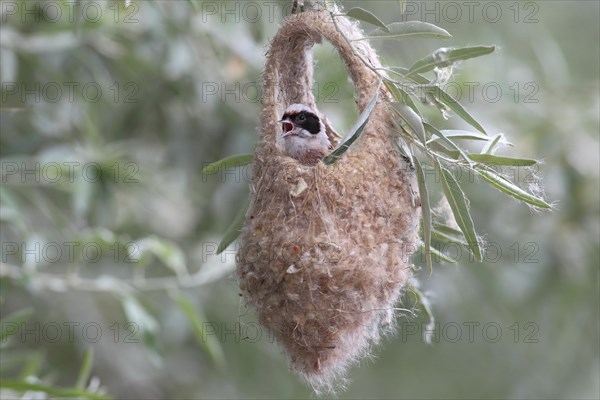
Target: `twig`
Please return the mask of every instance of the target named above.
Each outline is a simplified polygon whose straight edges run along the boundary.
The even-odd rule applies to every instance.
[[[344,16],[344,14],[335,14],[334,12],[330,12],[333,24],[336,30],[342,37],[355,55],[362,63],[379,77],[384,80],[401,87],[404,89],[423,88],[431,88],[438,87],[438,85],[432,83],[426,84],[421,84],[409,76],[404,75],[391,69],[383,67],[375,67],[361,55],[359,51],[353,46],[352,41],[340,28],[336,20],[336,16]],[[448,163],[455,164],[463,164],[460,160],[454,160],[441,155],[437,153],[434,153],[417,141],[412,141],[421,151],[434,161],[437,160],[442,160]],[[388,75],[380,73],[381,70],[405,77],[416,83],[418,85],[409,85],[391,78]],[[470,164],[465,164],[469,167],[470,167]]]
[[[36,271],[30,275],[25,272],[23,268],[13,265],[5,263],[0,263],[0,278],[7,278],[18,281],[22,281],[26,278],[35,285],[51,291],[59,292],[63,292],[71,290],[79,291],[102,292],[117,292],[125,290],[153,291],[160,290],[165,291],[178,288],[188,288],[204,286],[219,279],[222,275],[218,276],[207,273],[203,269],[182,279],[175,277],[170,277],[135,279],[122,279],[114,280],[119,285],[111,285],[112,280],[107,280],[102,276],[96,279],[81,278],[75,275],[58,276],[58,275]],[[224,271],[230,272],[230,269],[223,265]]]

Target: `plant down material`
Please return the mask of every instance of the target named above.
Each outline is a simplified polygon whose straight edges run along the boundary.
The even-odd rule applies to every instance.
[[[419,209],[414,197],[415,184],[413,168],[393,148],[393,125],[385,102],[389,95],[376,74],[360,60],[369,60],[373,67],[381,66],[378,57],[367,41],[356,42],[352,51],[344,37],[352,39],[364,36],[356,24],[343,17],[337,17],[334,25],[330,12],[308,11],[287,18],[272,41],[268,54],[265,69],[260,139],[255,151],[250,205],[244,221],[237,271],[240,288],[247,305],[256,309],[259,322],[271,330],[288,355],[292,369],[300,373],[318,390],[333,390],[352,362],[368,354],[369,348],[393,322],[396,303],[411,274],[410,256],[418,248]],[[278,137],[278,121],[287,106],[294,103],[302,103],[316,109],[315,99],[311,91],[313,84],[312,46],[324,37],[337,48],[355,85],[359,110],[364,109],[376,90],[380,90],[379,98],[362,135],[352,147],[333,165],[304,166],[284,155]],[[328,133],[333,143],[339,142],[328,126]]]

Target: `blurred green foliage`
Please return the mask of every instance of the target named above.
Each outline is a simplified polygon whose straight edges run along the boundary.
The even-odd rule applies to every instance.
[[[241,304],[235,282],[228,278],[235,266],[234,247],[215,255],[221,236],[245,200],[249,172],[245,168],[221,174],[201,174],[202,168],[226,155],[251,152],[257,137],[261,70],[267,45],[290,2],[132,1],[127,9],[121,1],[42,2],[0,1],[0,71],[2,98],[0,113],[2,178],[0,193],[2,259],[0,288],[2,335],[0,366],[4,399],[41,387],[54,397],[104,393],[116,398],[309,398],[311,391],[286,369],[284,357]],[[469,176],[461,176],[477,231],[488,241],[482,264],[473,262],[466,252],[457,255],[459,268],[435,262],[433,272],[418,271],[422,291],[429,293],[437,324],[430,333],[433,345],[423,343],[427,316],[399,320],[398,333],[382,344],[376,361],[352,369],[352,383],[341,398],[598,398],[600,392],[598,267],[600,234],[599,151],[599,3],[586,1],[510,2],[406,2],[403,17],[396,1],[345,1],[345,7],[366,7],[385,23],[405,19],[433,22],[452,33],[450,43],[427,39],[373,42],[388,64],[407,66],[442,46],[497,45],[499,50],[490,56],[460,64],[449,87],[493,135],[502,132],[515,146],[502,154],[541,158],[545,163],[533,171],[543,179],[547,198],[557,202],[558,211],[536,213],[485,185],[471,184]],[[316,91],[320,107],[343,132],[356,120],[351,84],[331,45],[316,48]],[[468,127],[453,116],[447,122],[433,110],[425,116],[436,125],[456,130]],[[536,183],[528,169],[512,169],[516,180],[535,189]],[[407,293],[407,306],[416,300]]]

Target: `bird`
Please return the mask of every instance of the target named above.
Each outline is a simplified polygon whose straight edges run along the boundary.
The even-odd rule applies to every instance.
[[[286,154],[304,165],[315,165],[328,154],[329,154],[333,147],[326,133],[326,129],[325,125],[314,109],[302,104],[291,104],[286,109],[280,121],[282,130],[282,136],[284,140],[284,149]]]

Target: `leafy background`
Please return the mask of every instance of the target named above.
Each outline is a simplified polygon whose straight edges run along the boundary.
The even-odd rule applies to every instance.
[[[116,398],[307,398],[312,392],[287,370],[284,358],[264,332],[258,341],[245,338],[255,332],[252,313],[244,309],[231,276],[236,258],[233,246],[220,256],[214,254],[221,236],[245,200],[248,170],[206,176],[199,173],[205,165],[230,154],[251,152],[257,138],[258,84],[266,47],[290,2],[138,1],[126,8],[118,2],[80,2],[100,7],[101,19],[94,21],[92,10],[56,20],[50,12],[10,15],[8,5],[35,10],[35,2],[2,1],[1,54],[2,107],[0,116],[2,173],[1,204],[2,277],[0,297],[2,353],[0,360],[3,398],[20,397],[22,391],[40,384],[49,394],[93,396],[100,391]],[[363,6],[387,23],[409,18],[435,23],[453,33],[450,40],[373,41],[388,64],[406,67],[442,46],[498,45],[494,54],[457,65],[452,81],[464,90],[460,101],[493,133],[502,132],[516,146],[502,149],[501,154],[541,158],[543,163],[535,172],[542,178],[547,200],[557,201],[557,211],[537,213],[483,184],[462,177],[477,230],[502,253],[487,253],[482,263],[473,263],[463,251],[456,266],[436,262],[431,273],[424,267],[418,274],[422,289],[429,294],[438,327],[431,346],[421,339],[427,316],[400,319],[398,332],[376,348],[377,360],[364,362],[351,371],[352,383],[340,398],[598,398],[600,390],[598,269],[600,232],[599,209],[599,3],[594,1],[480,2],[470,22],[466,6],[457,22],[453,10],[438,2],[407,3],[407,15],[401,16],[397,1],[346,2],[345,7]],[[351,87],[340,61],[329,45],[317,47],[317,98],[339,130],[347,130],[356,118]],[[434,111],[427,118],[451,130],[467,127],[454,115],[447,121]],[[496,102],[482,94],[481,86],[491,82],[503,89]],[[480,83],[473,99],[468,99],[466,82]],[[56,169],[40,171],[52,161],[63,167],[56,180]],[[53,262],[52,245],[59,246],[64,256]],[[40,174],[25,175],[22,169],[38,165]],[[500,327],[502,333],[495,341],[495,330],[482,331],[484,326]],[[519,169],[519,178],[525,185],[530,171]],[[27,321],[19,333],[8,332],[22,320]],[[52,101],[55,84],[63,89],[56,102]],[[67,82],[79,83],[70,99]],[[67,243],[75,243],[74,257],[68,257]],[[493,21],[496,5],[503,12],[497,23]],[[247,4],[260,7],[260,17]],[[69,5],[56,2],[66,14]],[[98,99],[92,88],[102,88]]]

